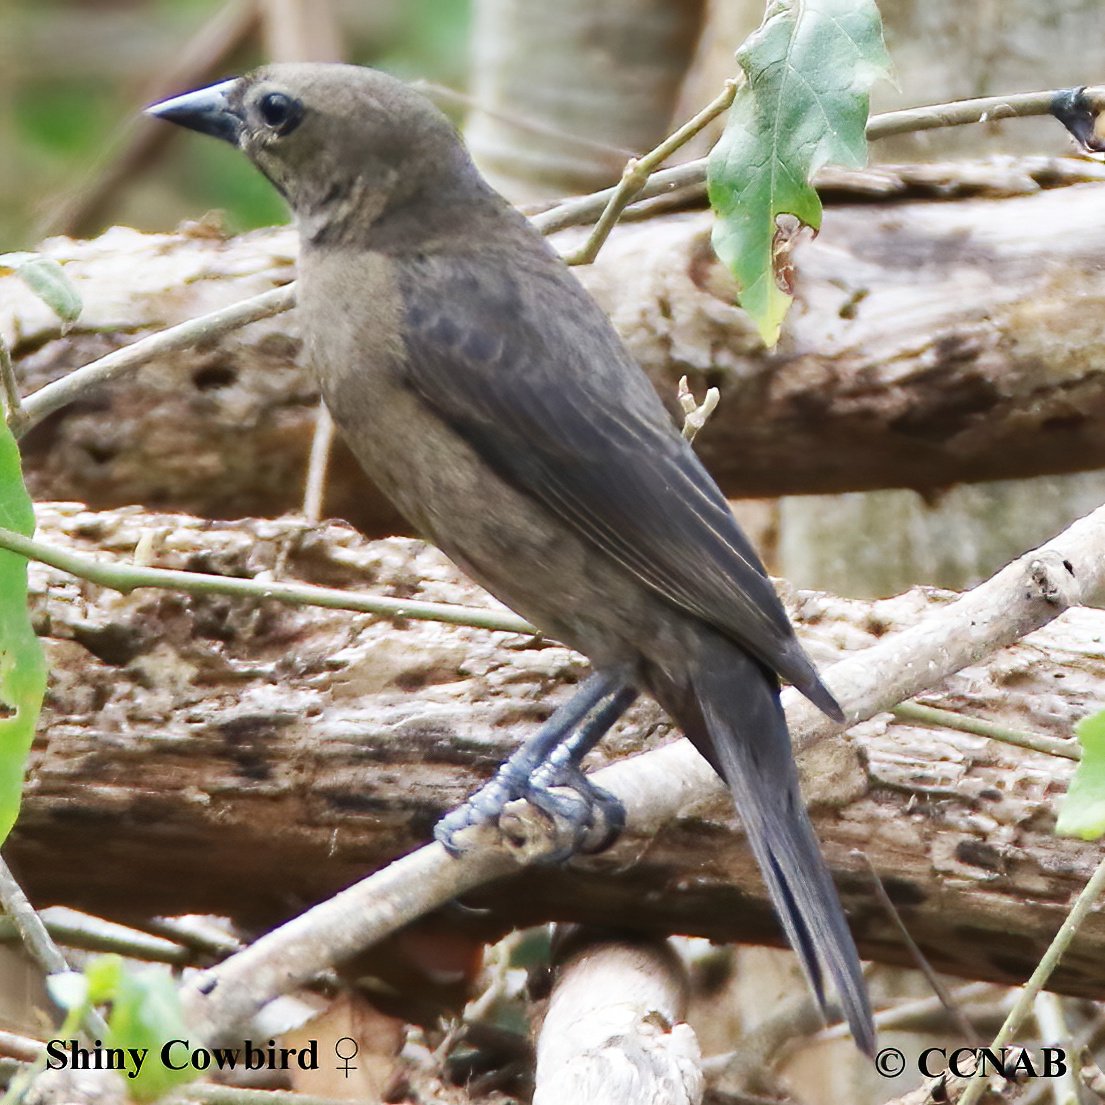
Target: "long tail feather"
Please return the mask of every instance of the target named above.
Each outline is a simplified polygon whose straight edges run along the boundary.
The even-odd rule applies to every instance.
[[[858,1048],[873,1056],[876,1044],[872,1017],[859,959],[838,897],[801,797],[793,755],[775,677],[737,646],[711,633],[704,634],[698,654],[688,657],[686,682],[674,696],[661,690],[658,696],[729,786],[778,917],[822,1009],[826,1008],[825,977],[832,982]]]

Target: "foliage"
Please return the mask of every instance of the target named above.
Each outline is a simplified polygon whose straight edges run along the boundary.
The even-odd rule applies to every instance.
[[[27,562],[23,557],[0,549],[0,843],[8,835],[17,817],[27,754],[30,749],[45,688],[46,670],[42,649],[33,629],[28,611]],[[22,479],[18,446],[6,424],[0,419],[0,525],[31,537],[35,526],[33,509]]]
[[[27,562],[22,556],[0,549],[0,844],[7,837],[17,818],[25,768],[45,690],[46,670],[42,648],[32,626],[28,608]],[[33,253],[0,254],[0,271],[14,271],[67,326],[76,320],[82,308],[81,298],[56,261]],[[0,419],[0,526],[31,538],[35,525],[34,509],[23,482],[19,449],[7,421]],[[7,357],[6,345],[0,352]]]
[[[712,239],[717,253],[738,279],[741,306],[750,314],[766,343],[773,346],[792,297],[789,264],[790,232],[778,220],[788,214],[815,231],[820,227],[822,207],[810,180],[816,169],[829,162],[856,167],[865,164],[869,86],[890,70],[875,0],[775,0],[769,7],[763,23],[738,50],[737,58],[747,80],[732,105],[724,134],[710,156],[708,178],[710,201],[718,216]]]
[[[1075,729],[1082,747],[1083,755],[1062,804],[1055,831],[1064,836],[1076,836],[1086,840],[1094,840],[1105,834],[1105,711],[1101,711],[1082,720]]]
[[[176,1070],[159,1061],[163,1047],[170,1040],[195,1038],[187,1026],[174,980],[170,971],[160,967],[135,968],[116,954],[97,956],[87,965],[83,974],[63,974],[50,978],[51,997],[67,1010],[66,1028],[75,1028],[94,1005],[110,1005],[106,1034],[102,1042],[104,1048],[119,1048],[127,1058],[126,1084],[129,1097],[139,1101],[152,1100],[193,1079],[196,1073],[191,1066]],[[134,1062],[135,1051],[146,1058],[139,1065]],[[74,1034],[63,1029],[62,1038]]]
[[[9,271],[15,272],[26,285],[54,312],[65,326],[72,324],[80,315],[82,304],[79,294],[66,276],[62,267],[57,261],[39,254],[21,252],[0,255],[0,274]]]

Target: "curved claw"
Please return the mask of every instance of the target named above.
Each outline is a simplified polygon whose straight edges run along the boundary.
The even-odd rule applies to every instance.
[[[505,762],[493,778],[463,805],[443,818],[435,828],[434,837],[453,855],[458,855],[479,843],[478,828],[497,825],[501,832],[503,811],[515,799],[525,799],[549,821],[551,833],[539,832],[547,840],[541,851],[521,849],[528,858],[549,863],[565,859],[577,852],[593,853],[607,848],[624,828],[625,812],[617,798],[588,780],[578,763],[632,703],[638,691],[628,682],[629,672],[594,673],[571,699],[558,709],[535,735]]]
[[[551,822],[551,839],[559,843],[536,859],[542,863],[563,862],[576,853],[593,854],[608,848],[620,834],[625,824],[625,811],[620,801],[607,791],[593,783],[572,763],[545,764],[529,778],[520,781],[508,780],[500,773],[459,807],[442,818],[435,827],[434,836],[452,856],[460,855],[476,844],[475,839],[464,839],[474,829],[489,825],[502,826],[500,822],[505,807],[517,798],[526,800]]]
[[[551,763],[534,773],[523,796],[549,816],[571,824],[574,838],[573,852],[595,854],[611,846],[624,828],[626,817],[624,806],[613,794],[592,782],[578,766],[568,763]]]

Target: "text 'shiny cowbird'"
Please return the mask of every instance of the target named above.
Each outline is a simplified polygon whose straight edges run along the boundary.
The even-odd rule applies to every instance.
[[[875,1034],[855,946],[803,804],[779,693],[780,675],[836,720],[842,713],[800,645],[757,555],[736,524],[724,499],[597,304],[533,227],[480,177],[450,122],[418,92],[376,71],[341,65],[280,64],[156,105],[151,113],[237,145],[279,190],[294,212],[301,240],[298,302],[308,358],[334,420],[366,470],[419,531],[502,601],[590,659],[596,672],[476,797],[439,825],[438,838],[454,850],[466,825],[496,816],[506,801],[519,795],[581,823],[603,817],[609,834],[617,830],[619,807],[580,773],[578,761],[643,688],[654,696],[729,785],[780,920],[822,1006],[826,974],[834,984],[857,1044],[870,1055]],[[580,798],[574,807],[563,798],[565,782]]]

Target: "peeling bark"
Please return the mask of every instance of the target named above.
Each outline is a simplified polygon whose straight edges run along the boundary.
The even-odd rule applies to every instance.
[[[32,575],[38,624],[48,640],[52,679],[20,824],[4,851],[38,906],[60,902],[126,921],[183,911],[225,913],[252,927],[270,926],[428,839],[435,818],[462,799],[537,724],[586,669],[579,657],[551,642],[424,622],[391,623],[352,613],[145,591],[122,597],[35,566]],[[863,955],[891,963],[910,961],[853,851],[863,849],[881,872],[914,937],[939,970],[1007,982],[1025,978],[1099,858],[1099,847],[1053,837],[1054,809],[1073,765],[966,734],[901,725],[884,715],[853,729],[850,741],[823,742],[804,758],[804,786]],[[641,929],[759,942],[780,940],[759,878],[727,802],[688,812],[652,840],[625,840],[613,852],[554,870],[528,871],[471,897],[493,911],[469,920],[489,931],[551,919],[618,925],[630,916]],[[142,558],[159,565],[256,576],[284,560],[286,577],[407,597],[490,604],[433,550],[405,538],[368,542],[340,525],[311,530],[292,520],[224,524],[134,510],[98,514],[62,504],[40,510],[41,536],[53,542],[126,558],[141,542]],[[989,720],[1062,736],[1101,700],[1103,612],[1077,608],[1020,644],[962,672],[925,701]],[[873,604],[798,593],[790,604],[807,642],[822,662],[914,622],[947,594],[919,590]],[[1059,990],[1100,998],[1105,992],[1105,920],[1090,919],[1055,979]],[[639,703],[594,757],[596,765],[674,736],[656,706]]]

